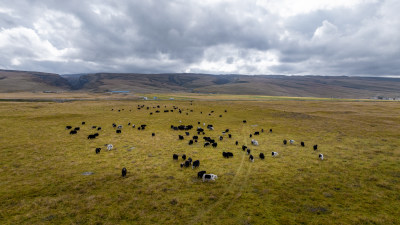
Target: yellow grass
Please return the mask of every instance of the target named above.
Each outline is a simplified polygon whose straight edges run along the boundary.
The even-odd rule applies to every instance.
[[[165,99],[170,97],[195,99],[192,104],[188,101],[77,101],[61,103],[47,102],[0,102],[0,224],[300,224],[400,224],[400,163],[399,115],[400,105],[396,102],[359,102],[308,100],[300,101],[288,99],[259,99],[251,96],[241,101],[239,96],[224,96],[225,101],[218,101],[208,96],[167,94],[159,96]],[[203,147],[203,140],[192,146],[187,145],[188,137],[183,141],[178,141],[178,135],[185,132],[171,130],[169,125],[190,124],[197,128],[197,121],[215,125],[215,131],[206,131],[206,135],[216,139],[228,127],[233,138],[224,137],[216,149]],[[172,153],[185,154],[200,161],[200,169],[181,169],[178,162],[172,160]],[[196,176],[201,169],[218,175],[216,182],[201,182]],[[273,133],[264,132],[254,138],[261,144],[257,147],[251,146],[249,134],[263,129],[267,131],[272,127]],[[243,143],[250,147],[256,162],[250,163],[247,156],[240,148]],[[96,132],[91,125],[101,126],[100,136],[93,140],[86,140],[87,135]],[[82,130],[76,135],[70,135],[65,125],[80,126]],[[142,131],[128,127],[128,122],[138,125],[147,123],[147,128]],[[122,134],[117,134],[110,124],[115,123],[123,125]],[[185,110],[180,115],[177,111],[166,113],[162,112],[175,106]],[[234,157],[230,159],[222,158],[222,151],[234,152]],[[296,144],[283,146],[282,139],[295,139]],[[121,178],[121,170],[124,166],[129,170],[126,178]],[[149,114],[157,104],[161,106],[160,113]],[[111,142],[114,146],[113,151],[107,151],[105,145]],[[267,158],[261,161],[257,155],[263,151]],[[270,157],[270,151],[280,152],[277,158]],[[95,155],[95,147],[102,147],[101,154]],[[318,153],[324,153],[325,161],[318,160]],[[319,152],[312,151],[313,144],[318,144]],[[88,176],[81,174],[89,171],[95,174]],[[136,106],[143,104],[145,108],[138,110]],[[299,146],[301,141],[305,141],[306,147]],[[240,146],[233,145],[238,139]]]

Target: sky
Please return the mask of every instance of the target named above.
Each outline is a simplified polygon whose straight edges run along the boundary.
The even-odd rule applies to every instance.
[[[37,71],[63,74],[105,72],[132,73],[199,73],[265,75],[271,74],[298,75],[394,76],[400,78],[400,0],[301,0],[201,0],[130,0],[109,1],[79,0],[60,1],[56,0],[0,0],[0,69]]]

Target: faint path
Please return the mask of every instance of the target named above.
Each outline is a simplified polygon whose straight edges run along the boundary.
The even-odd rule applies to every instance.
[[[229,185],[225,188],[223,193],[214,204],[210,205],[206,210],[199,212],[193,218],[188,224],[199,224],[203,223],[203,221],[206,215],[210,214],[212,210],[219,206],[223,204],[229,204],[226,209],[226,210],[230,208],[237,199],[241,196],[241,192],[243,189],[244,184],[246,184],[250,173],[252,168],[252,163],[248,168],[246,172],[245,179],[238,182],[237,183],[238,175],[241,171],[244,163],[248,158],[246,152],[243,152],[241,161],[239,166],[237,170]],[[247,147],[247,139],[245,135],[249,133],[247,125],[242,125],[242,135],[244,134],[243,138],[243,142]],[[229,191],[233,191],[234,198],[226,198]],[[238,189],[236,191],[232,189]]]

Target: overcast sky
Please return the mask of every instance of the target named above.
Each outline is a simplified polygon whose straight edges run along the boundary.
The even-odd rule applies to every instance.
[[[385,76],[400,76],[400,0],[312,0],[308,1],[290,0],[220,0],[166,0],[154,1],[150,0],[112,1],[70,0],[66,1],[52,0],[1,0],[0,5],[0,69],[26,70],[59,73],[116,72],[162,73],[167,72],[258,74],[298,74]]]

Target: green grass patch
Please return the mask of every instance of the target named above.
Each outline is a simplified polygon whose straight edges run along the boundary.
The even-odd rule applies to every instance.
[[[368,102],[328,101],[316,99],[277,98],[257,96],[243,96],[242,100],[234,96],[219,96],[217,100],[212,96],[194,95],[177,97],[173,94],[158,95],[161,101],[78,101],[61,103],[47,102],[3,102],[0,106],[0,142],[0,224],[398,224],[400,216],[400,172],[399,105],[395,102]],[[170,130],[171,125],[190,124],[203,127],[203,123],[214,125],[215,131],[205,131],[206,135],[217,139],[225,129],[230,129],[231,139],[225,135],[223,141],[218,141],[218,148],[204,147],[201,134],[199,143],[188,146],[189,137],[182,141],[177,138],[185,132]],[[185,154],[200,162],[200,169],[181,169],[178,162],[172,160],[172,153]],[[218,175],[216,182],[202,182],[196,175],[201,169]],[[262,129],[266,131],[259,136],[252,136],[259,142],[260,146],[251,146],[249,134]],[[241,149],[242,144],[248,145],[255,157],[255,163],[250,163],[247,155]],[[82,128],[76,135],[70,135],[65,125]],[[117,135],[111,123],[123,125],[122,133]],[[234,157],[229,159],[222,158],[222,151],[234,152]],[[292,145],[282,145],[282,139],[293,139],[297,142]],[[173,105],[183,110],[181,114],[176,110],[164,114],[164,109],[172,110]],[[96,132],[100,134],[95,140],[88,140],[86,136]],[[124,166],[129,170],[126,178],[121,178],[121,170]],[[110,143],[114,145],[113,151],[107,151],[104,145]],[[271,150],[279,152],[279,156],[275,158],[270,157]],[[139,124],[148,124],[145,130],[136,129]],[[266,155],[266,160],[260,160],[257,155],[262,152]],[[318,160],[318,153],[324,153],[325,161]],[[95,147],[102,147],[101,154],[95,154]],[[312,151],[313,144],[318,144],[319,152]],[[93,125],[103,127],[100,131],[92,129]],[[303,148],[299,145],[302,140],[307,145]],[[161,113],[155,113],[157,104]],[[145,104],[139,111],[136,106]],[[171,96],[180,101],[170,101]],[[82,175],[91,171],[93,175]],[[191,129],[190,136],[196,135]],[[135,124],[136,128],[127,125]],[[239,146],[234,144],[237,139]]]

